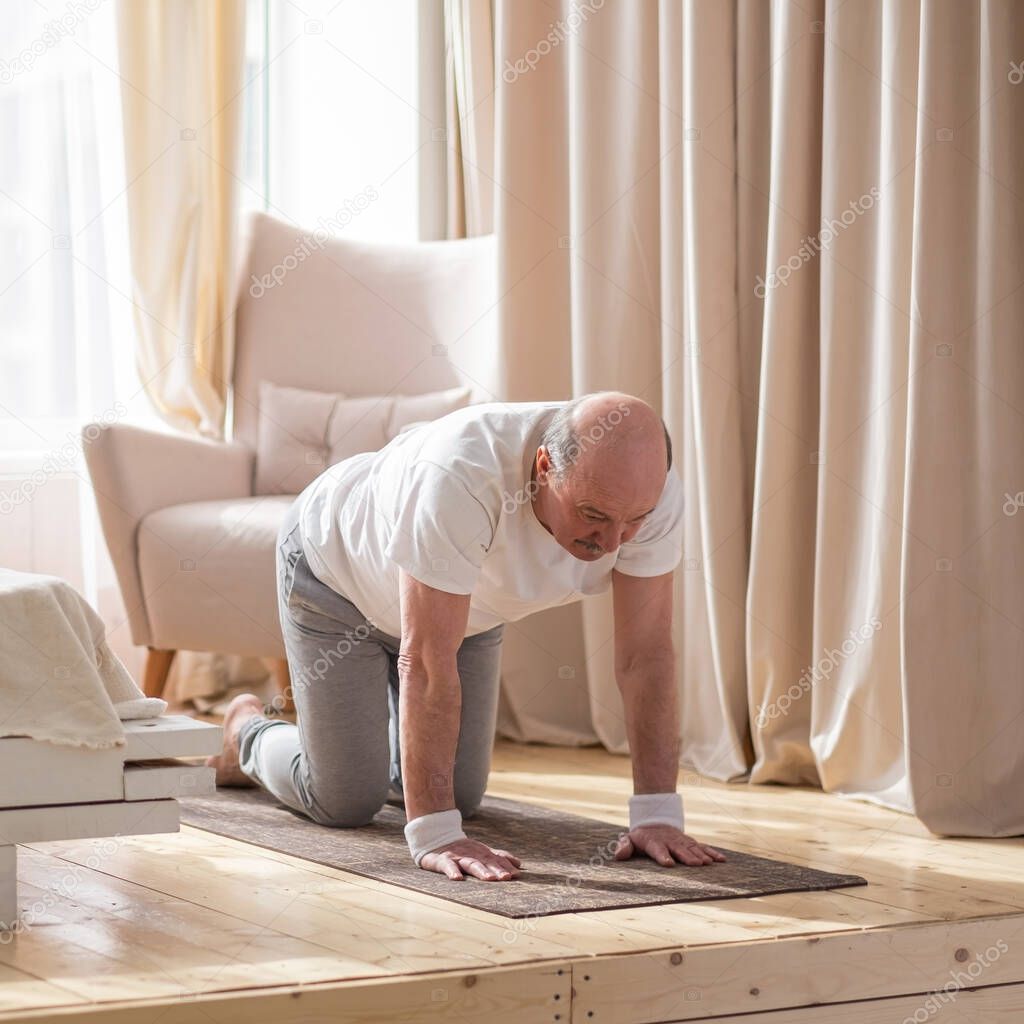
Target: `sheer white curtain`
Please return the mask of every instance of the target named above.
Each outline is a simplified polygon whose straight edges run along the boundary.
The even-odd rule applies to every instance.
[[[125,186],[113,4],[5,3],[0,25],[0,203],[0,565],[17,570],[52,573],[67,579],[103,612],[114,648],[132,669],[137,667],[113,576],[93,512],[93,502],[81,456],[80,428],[85,422],[130,419],[151,423],[154,418],[140,391],[132,354],[132,322],[124,198]]]

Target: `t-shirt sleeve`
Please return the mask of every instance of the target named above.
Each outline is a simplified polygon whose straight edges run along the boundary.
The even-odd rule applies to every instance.
[[[682,483],[673,467],[668,472],[664,489],[656,506],[632,540],[621,545],[614,568],[624,574],[641,577],[662,575],[675,569],[682,557],[683,521],[684,500]]]
[[[397,519],[391,526],[391,533],[384,554],[392,561],[422,583],[445,592],[457,594],[472,594],[493,535],[493,528],[486,510],[460,479],[443,467],[431,462],[421,461],[412,466],[403,485],[401,510]]]

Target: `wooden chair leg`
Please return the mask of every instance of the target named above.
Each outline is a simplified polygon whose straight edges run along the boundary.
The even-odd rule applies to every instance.
[[[163,693],[176,652],[175,650],[164,650],[148,648],[144,669],[143,690],[147,697],[161,697]]]
[[[265,659],[275,681],[277,688],[282,699],[281,710],[287,713],[294,713],[295,707],[292,699],[290,674],[287,659]]]

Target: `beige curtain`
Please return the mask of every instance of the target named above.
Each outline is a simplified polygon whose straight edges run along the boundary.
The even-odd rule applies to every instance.
[[[447,148],[446,237],[451,238],[475,237],[493,232],[494,144],[494,38],[492,0],[444,0],[446,130]]]
[[[687,496],[687,522],[676,609],[684,762],[717,779],[808,784],[911,812],[938,834],[1003,835],[1024,833],[1024,501],[1024,190],[1024,89],[1012,72],[1024,49],[1024,7],[1010,0],[739,3],[716,0],[499,2],[496,17],[496,222],[500,238],[505,396],[510,400],[563,397],[609,387],[638,393],[661,409],[672,431]],[[627,752],[622,708],[611,672],[610,599],[584,605],[580,660],[552,676],[550,650],[505,682],[506,699],[566,716],[585,686],[595,732],[609,750]],[[566,741],[586,742],[583,724]],[[572,647],[568,621],[559,642]]]
[[[175,427],[213,437],[223,436],[226,391],[232,357],[231,291],[236,189],[238,179],[245,27],[245,0],[119,0],[117,12],[127,180],[127,200],[135,311],[137,366],[143,385],[160,415]]]

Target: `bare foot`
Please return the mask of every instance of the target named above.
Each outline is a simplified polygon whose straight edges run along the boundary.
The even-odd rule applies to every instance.
[[[221,754],[207,758],[206,765],[216,767],[216,785],[242,787],[256,785],[253,781],[241,771],[239,764],[239,733],[242,725],[252,717],[268,717],[263,714],[263,701],[254,694],[247,693],[235,696],[228,705],[223,722],[223,748]]]

